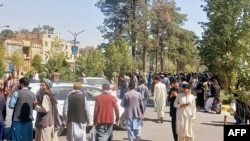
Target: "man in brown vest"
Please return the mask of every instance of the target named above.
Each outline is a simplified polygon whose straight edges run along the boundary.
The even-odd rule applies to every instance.
[[[82,83],[80,82],[75,82],[73,86],[73,90],[69,92],[68,96],[65,101],[63,109],[63,119],[64,123],[67,127],[67,140],[70,141],[75,141],[77,140],[86,141],[86,127],[90,122],[90,111],[86,96],[82,91]]]

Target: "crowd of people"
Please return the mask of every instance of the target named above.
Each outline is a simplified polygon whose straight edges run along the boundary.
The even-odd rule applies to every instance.
[[[40,79],[37,71],[34,72],[34,75],[31,75],[29,78],[25,77],[23,71],[17,77],[15,70],[12,70],[8,76],[3,80],[3,84],[1,84],[0,92],[0,141],[6,139],[16,141],[32,141],[34,137],[36,141],[44,141],[57,140],[56,129],[61,126],[61,120],[58,112],[57,105],[57,101],[55,97],[50,90],[52,86],[52,81],[44,78]],[[10,130],[7,134],[4,134],[7,111],[6,108],[14,109],[12,115],[11,121],[12,119]],[[40,89],[37,95],[29,89],[29,84],[33,82],[36,78],[40,83]],[[36,134],[33,137],[33,126],[32,121],[36,118],[35,127]],[[36,117],[33,117],[33,111],[34,109],[37,113]],[[56,77],[53,79],[51,80],[57,80],[60,78]],[[59,74],[56,70],[53,76],[56,72],[58,77]],[[7,103],[8,98],[11,100]]]
[[[144,115],[148,99],[152,96],[153,101],[157,116],[156,122],[163,123],[167,104],[170,103],[170,117],[171,115],[173,137],[175,141],[194,141],[193,122],[196,117],[196,109],[204,110],[202,111],[206,112],[210,112],[215,98],[220,97],[220,87],[218,82],[216,78],[210,73],[181,73],[173,75],[169,73],[150,73],[146,81],[139,73],[131,73],[131,75],[122,75],[120,83],[120,97],[123,101],[127,99],[127,95],[131,95],[136,91],[141,94],[141,99],[143,107],[141,114]],[[138,140],[140,139],[142,122],[143,118],[136,122],[130,119],[129,117],[128,121],[132,122],[138,126],[132,128],[137,130],[137,132],[130,131],[131,127],[127,127],[127,129],[129,134],[128,138],[132,141],[131,137],[131,133],[134,133],[133,137]],[[130,88],[128,87],[130,83],[135,83],[135,87]],[[137,112],[130,109],[130,112]],[[138,118],[138,114],[134,117]],[[132,88],[133,92],[130,92]],[[134,109],[140,109],[139,107]]]
[[[87,101],[86,95],[82,90],[82,82],[74,82],[72,89],[65,100],[61,120],[57,106],[57,101],[51,90],[53,81],[44,78],[40,80],[40,89],[38,94],[35,94],[28,89],[30,79],[25,77],[20,77],[17,85],[15,85],[10,93],[10,100],[7,104],[3,93],[0,97],[0,136],[3,137],[4,123],[6,115],[6,105],[13,110],[12,117],[12,121],[10,135],[8,138],[14,141],[29,141],[33,140],[33,127],[32,122],[36,117],[35,128],[36,133],[35,138],[36,141],[53,141],[58,140],[58,133],[62,127],[67,127],[67,141],[86,140],[86,126],[93,122],[95,130],[93,139],[97,141],[112,141],[113,126],[114,122],[119,123],[120,119],[120,113],[117,103],[116,98],[110,94],[110,84],[102,84],[102,93],[95,98],[94,119],[90,121],[90,108]],[[173,136],[175,141],[194,141],[193,122],[196,117],[196,108],[202,109],[207,112],[210,112],[212,104],[214,98],[220,96],[220,87],[217,80],[211,75],[194,73],[173,75],[165,73],[158,73],[150,74],[147,80],[137,73],[133,73],[130,75],[121,75],[119,84],[120,88],[119,98],[121,99],[121,106],[124,107],[124,117],[129,141],[137,140],[138,141],[141,139],[141,130],[143,126],[143,120],[146,110],[148,100],[152,97],[156,111],[156,122],[163,123],[167,104],[170,103],[170,112]],[[55,82],[59,82],[59,71],[55,70]],[[37,116],[33,118],[33,110],[37,111]]]

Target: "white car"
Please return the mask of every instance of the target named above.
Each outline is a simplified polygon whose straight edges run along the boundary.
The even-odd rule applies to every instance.
[[[72,89],[73,87],[73,83],[54,83],[52,86],[51,90],[54,95],[55,95],[58,102],[58,106],[59,114],[62,115],[63,108],[64,102],[68,94]],[[101,94],[102,92],[102,90],[100,88],[86,84],[83,84],[83,92],[86,94],[89,106],[90,106],[90,122],[91,120],[90,127],[93,123],[93,119],[95,104],[95,97]],[[121,105],[120,107],[121,100],[117,98],[117,104],[119,108],[120,118],[119,128],[124,129],[125,129],[125,126],[124,121],[122,117],[123,117],[124,108]],[[36,92],[40,89],[32,88],[32,85],[30,85],[31,91]],[[33,114],[35,117],[36,112],[32,112],[35,114]],[[115,124],[115,121],[114,122]]]
[[[80,83],[91,85],[97,87],[101,89],[102,88],[102,84],[109,84],[112,91],[112,96],[113,94],[116,98],[116,86],[110,83],[111,82],[106,79],[107,78],[99,77],[80,77],[75,81],[82,82]]]
[[[73,88],[73,83],[53,83],[53,85],[51,89],[52,93],[55,95],[58,102],[58,106],[59,114],[62,115],[64,102],[68,94]],[[85,84],[83,84],[83,88],[82,91],[88,95],[86,95],[87,97],[88,103],[90,107],[90,121],[92,121],[92,123],[90,125],[92,128],[93,118],[93,116],[95,104],[95,97],[101,94],[102,92],[100,88],[93,86]],[[121,100],[117,98],[117,104],[119,108],[120,118],[121,119],[117,127],[120,129],[125,129],[125,123],[123,117],[124,108],[121,105],[120,107]],[[30,90],[36,93],[39,91],[40,87],[40,83],[31,83],[29,86]],[[36,111],[33,111],[33,115],[35,119],[36,116]],[[115,124],[115,121],[114,122]]]

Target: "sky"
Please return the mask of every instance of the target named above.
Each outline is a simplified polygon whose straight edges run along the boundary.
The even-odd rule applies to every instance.
[[[6,25],[10,25],[9,29],[14,31],[18,31],[22,29],[27,29],[31,31],[35,28],[39,26],[48,25],[55,28],[54,33],[59,33],[63,39],[69,41],[74,39],[74,36],[69,31],[76,33],[85,30],[77,36],[77,41],[80,41],[80,47],[91,46],[96,46],[100,44],[104,41],[100,32],[97,27],[102,24],[105,17],[95,5],[98,0],[0,0],[0,5],[3,4],[3,6],[0,6],[0,27]],[[198,22],[207,21],[206,15],[200,7],[202,0],[176,0],[176,5],[181,8],[180,14],[187,14],[188,21],[184,24],[183,28],[193,31],[200,37],[202,30]],[[0,28],[0,31],[5,29],[4,28]]]

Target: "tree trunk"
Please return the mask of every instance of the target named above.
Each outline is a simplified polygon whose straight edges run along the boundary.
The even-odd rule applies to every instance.
[[[164,48],[163,43],[162,34],[160,37],[160,45],[159,43],[160,47],[160,64],[161,66],[160,71],[163,72],[164,61],[163,58],[163,52]]]
[[[132,35],[131,36],[132,40],[131,38],[132,44],[132,54],[135,59],[136,57],[136,37],[135,26],[135,22],[134,24],[136,17],[136,0],[132,0],[131,9],[132,7],[132,16],[131,27],[131,31]]]
[[[185,63],[182,61],[177,60],[177,73],[184,72],[185,70]]]
[[[155,72],[158,72],[158,46],[157,44],[155,51]]]
[[[232,93],[231,88],[231,77],[232,77],[231,73],[226,73],[226,94],[231,94]]]
[[[146,54],[147,56],[147,52],[148,48],[147,45],[144,45],[143,48],[143,71],[145,74],[146,71],[146,67],[147,57]]]

